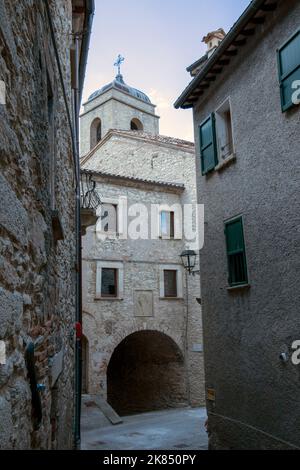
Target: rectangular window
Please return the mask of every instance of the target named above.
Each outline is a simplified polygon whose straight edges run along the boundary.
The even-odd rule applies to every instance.
[[[229,277],[228,281],[230,286],[235,286],[247,284],[248,280],[245,248],[243,226],[242,218],[240,217],[225,224],[225,232],[227,252],[228,262]]]
[[[295,91],[293,87],[293,83],[298,80],[300,80],[300,31],[298,31],[287,43],[278,50],[278,60],[279,78],[281,94],[281,98],[282,110],[285,111],[292,107],[294,104],[292,100],[292,96]]]
[[[117,205],[108,203],[103,203],[100,207],[101,212],[97,226],[97,231],[108,233],[117,233],[118,229],[118,210]]]
[[[177,296],[177,270],[164,270],[164,297],[172,298],[176,298]]]
[[[118,270],[114,268],[102,268],[101,277],[101,297],[117,297],[118,293],[118,281],[117,283],[118,277]]]
[[[174,239],[175,227],[174,223],[175,219],[175,213],[171,211],[170,212],[166,211],[162,211],[160,214],[160,233],[162,238],[173,239]]]
[[[216,142],[215,114],[214,113],[200,125],[199,130],[200,148],[201,162],[202,174],[204,175],[208,173],[213,170],[218,163],[217,147]]]
[[[232,155],[234,151],[233,146],[233,137],[232,126],[231,111],[230,102],[228,98],[218,109],[216,112],[216,123],[217,143],[219,159],[221,161],[225,160]]]

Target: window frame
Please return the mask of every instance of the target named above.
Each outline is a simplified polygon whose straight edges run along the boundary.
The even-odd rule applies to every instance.
[[[183,298],[183,275],[182,266],[180,265],[161,265],[160,268],[160,299],[163,300],[182,300]],[[166,297],[165,295],[164,274],[165,271],[176,271],[176,284],[177,296],[175,297]]]
[[[296,70],[300,69],[300,62],[299,60],[299,65],[294,69],[288,73],[284,74],[282,74],[281,52],[299,35],[300,35],[300,30],[299,28],[296,32],[291,35],[289,39],[282,44],[277,50],[277,63],[278,75],[280,91],[281,105],[282,111],[283,113],[292,108],[296,106],[290,99],[290,102],[285,104],[284,102],[283,89],[283,82],[293,74]],[[292,95],[293,94],[291,90],[291,97]]]
[[[216,143],[218,159],[218,166],[223,164],[221,163],[225,163],[232,158],[235,154],[235,143],[234,134],[233,121],[232,117],[233,115],[232,110],[231,99],[229,95],[228,97],[223,100],[221,104],[217,107],[214,113],[215,113],[215,125],[216,139]],[[227,102],[229,106],[230,118],[230,126],[232,143],[231,153],[223,159],[222,157],[221,159],[221,150],[219,145],[218,130],[218,120],[217,115],[221,117],[222,110]]]
[[[117,298],[119,289],[118,288],[118,269],[113,267],[102,267],[101,270],[101,298]],[[102,291],[103,270],[112,270],[114,274],[114,280],[115,294],[104,294]]]
[[[108,301],[119,300],[123,300],[124,294],[124,263],[117,261],[96,261],[96,287],[95,300],[104,300]],[[102,269],[115,269],[116,273],[117,281],[116,279],[117,294],[116,296],[102,295]]]
[[[175,211],[173,210],[166,210],[162,209],[159,213],[159,228],[160,238],[166,240],[175,240]],[[169,229],[169,233],[167,235],[163,234],[162,227],[162,214],[166,213],[164,214],[170,214],[169,222],[170,222],[168,229]]]
[[[120,200],[109,198],[101,198],[101,204],[97,210],[97,215],[99,218],[98,222],[95,225],[95,232],[106,237],[113,238],[120,237],[121,219]],[[110,205],[115,206],[116,212],[116,231],[112,231],[110,230],[106,231],[98,229],[99,225],[101,228],[101,214],[102,206],[105,205]]]
[[[244,223],[243,216],[241,215],[230,219],[224,222],[224,229],[225,241],[227,261],[228,277],[228,283],[231,288],[245,286],[249,285],[249,277],[247,261],[247,256],[245,239],[244,230]],[[229,252],[228,248],[228,244],[227,227],[237,222],[240,221],[241,223],[242,234],[243,248],[242,250],[235,250],[235,252]],[[230,264],[230,256],[235,254],[239,254],[243,252],[243,267],[245,274],[245,280],[238,282],[232,282],[232,274]]]
[[[164,280],[164,297],[167,298],[178,298],[178,279],[177,270],[173,269],[165,269],[163,270]],[[175,277],[175,286],[171,286],[176,288],[174,288],[175,295],[166,295],[166,277],[165,279],[166,273],[173,273],[175,274],[174,279]]]

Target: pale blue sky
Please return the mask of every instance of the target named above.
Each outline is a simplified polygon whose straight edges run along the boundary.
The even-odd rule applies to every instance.
[[[190,77],[185,68],[205,53],[205,45],[201,42],[204,35],[210,31],[223,27],[227,32],[249,4],[249,0],[115,0],[95,0],[96,8],[84,93],[84,101],[94,91],[112,80],[116,74],[113,62],[120,52],[126,59],[122,67],[122,73],[126,83],[139,89],[148,94],[157,107],[157,113],[161,116],[160,125],[160,133],[193,141],[192,111],[178,111],[173,108],[173,103],[190,81]]]

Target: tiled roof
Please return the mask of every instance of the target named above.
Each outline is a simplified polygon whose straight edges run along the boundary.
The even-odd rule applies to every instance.
[[[206,54],[192,64],[188,67],[185,69],[189,72],[190,72],[197,68],[201,65],[205,63],[208,58],[208,53],[206,53]]]
[[[126,180],[135,183],[139,183],[143,184],[154,185],[172,189],[184,190],[185,186],[181,183],[177,183],[161,181],[157,180],[152,180],[129,176],[120,174],[116,174],[97,170],[86,169],[82,169],[81,172],[98,176],[105,178],[109,178],[121,180]]]
[[[180,147],[185,147],[189,149],[193,150],[195,146],[193,142],[188,141],[172,137],[162,135],[158,134],[157,135],[149,133],[142,131],[129,131],[123,130],[111,129],[109,132],[120,135],[139,138],[154,142],[173,145]]]

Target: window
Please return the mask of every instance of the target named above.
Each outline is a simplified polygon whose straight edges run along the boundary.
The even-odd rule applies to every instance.
[[[117,299],[119,300],[123,298],[124,284],[124,267],[122,262],[110,261],[97,261],[96,284],[96,299],[102,300]]]
[[[139,119],[138,119],[135,118],[131,120],[131,130],[136,131],[142,131],[143,129],[143,125]]]
[[[182,268],[181,266],[173,265],[162,265],[160,268],[160,298],[165,299],[183,299],[183,287]]]
[[[117,290],[118,292],[117,283],[117,269],[113,268],[102,268],[101,279],[101,297],[117,297]]]
[[[233,139],[232,126],[231,113],[230,102],[228,98],[218,109],[216,112],[216,124],[217,144],[219,159],[221,162],[233,154]]]
[[[175,222],[175,213],[172,211],[162,211],[160,214],[160,234],[161,238],[172,239],[174,239],[175,227],[174,220]]]
[[[90,149],[92,150],[97,144],[101,140],[102,136],[102,128],[101,121],[99,118],[95,118],[97,119],[94,119],[91,125],[90,132]]]
[[[96,230],[101,232],[108,233],[117,233],[118,229],[118,208],[116,204],[108,203],[103,203],[99,209],[100,211],[100,215],[97,223]]]
[[[292,85],[296,80],[300,80],[300,31],[298,31],[287,43],[278,50],[278,58],[279,78],[280,84],[281,98],[282,110],[285,111],[292,107],[294,104],[292,100],[292,96],[294,92]]]
[[[96,135],[97,143],[101,140],[102,134],[101,136],[102,132],[101,127],[101,122],[99,122],[96,129]]]
[[[177,271],[175,270],[164,270],[164,297],[175,298],[177,297]]]
[[[200,150],[202,174],[205,175],[212,171],[220,162],[220,166],[223,161],[226,161],[226,164],[233,159],[234,155],[233,135],[231,111],[230,101],[228,98],[215,112],[200,125],[199,130]]]
[[[229,222],[225,223],[225,232],[227,252],[228,264],[229,277],[228,281],[230,286],[235,286],[247,284],[248,280],[245,248],[242,217],[236,219]]]
[[[200,139],[200,148],[201,160],[202,174],[204,175],[208,173],[214,169],[218,162],[216,139],[215,119],[215,115],[214,113],[201,124],[199,129]]]

